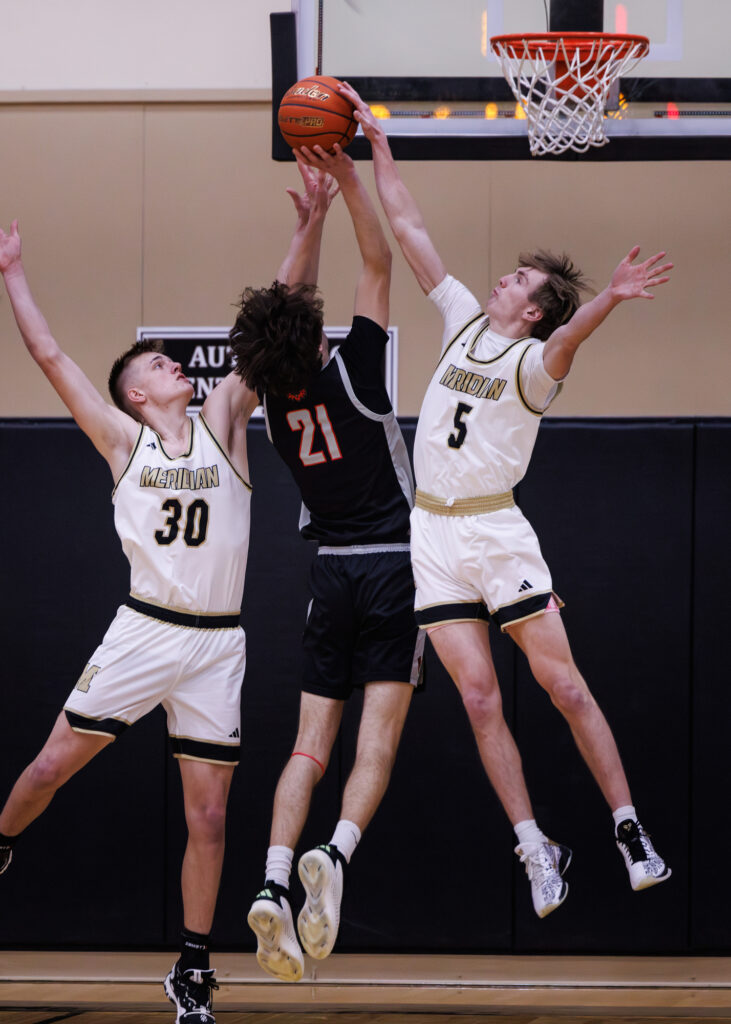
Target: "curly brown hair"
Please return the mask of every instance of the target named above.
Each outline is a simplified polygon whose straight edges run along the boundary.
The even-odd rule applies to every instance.
[[[127,401],[124,387],[121,379],[124,372],[137,357],[146,353],[153,352],[164,353],[164,342],[160,339],[145,339],[137,342],[116,359],[111,369],[108,380],[108,388],[115,405],[138,421],[143,422],[141,417],[136,408]]]
[[[266,392],[279,397],[300,391],[312,375],[320,369],[323,325],[323,301],[314,285],[298,285],[293,288],[276,280],[271,287],[259,289],[247,288],[242,294],[235,323],[229,335],[235,358],[235,370],[251,390],[261,395]]]
[[[546,274],[548,278],[528,297],[541,308],[543,315],[536,323],[532,332],[532,336],[544,341],[560,326],[569,320],[580,304],[581,292],[589,288],[589,283],[582,272],[565,252],[558,256],[546,250],[540,249],[533,252],[522,252],[518,258],[518,266],[534,268]]]

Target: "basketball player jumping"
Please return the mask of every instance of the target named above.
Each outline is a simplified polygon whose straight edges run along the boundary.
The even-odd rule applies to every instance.
[[[356,105],[356,116],[372,146],[376,185],[390,225],[420,286],[442,313],[444,326],[441,357],[423,402],[415,442],[416,507],[412,514],[412,557],[417,589],[417,618],[459,690],[472,727],[485,770],[516,832],[518,854],[530,878],[535,911],[542,918],[562,904],[569,889],[563,877],[572,852],[546,838],[534,819],[518,750],[504,718],[488,635],[488,618],[509,634],[527,656],[533,674],[569,723],[575,742],[613,812],[616,842],[625,860],[633,890],[640,890],[669,878],[670,872],[639,823],[613,734],[573,660],[549,573],[532,528],[514,503],[512,490],[526,471],[541,419],[568,374],[578,348],[621,300],[654,297],[648,289],[666,282],[671,263],[662,264],[663,252],[637,264],[638,247],[619,263],[608,286],[589,302],[578,306],[583,277],[569,259],[541,251],[520,256],[517,270],[500,278],[483,310],[475,297],[448,273],[425,228],[421,213],[398,173],[385,134],[367,106],[353,89],[344,84],[340,90]],[[327,167],[329,160],[321,150],[314,164]]]
[[[413,615],[414,586],[409,554],[409,516],[413,501],[413,484],[407,453],[383,380],[382,359],[387,340],[391,255],[376,213],[350,159],[340,151],[327,165],[348,206],[362,259],[350,334],[336,349],[323,333],[322,303],[315,291],[323,225],[330,198],[326,180],[301,165],[307,196],[296,199],[298,223],[290,250],[272,288],[245,291],[231,336],[237,367],[248,386],[262,395],[269,436],[294,477],[302,496],[301,533],[319,545],[310,573],[311,603],[304,632],[304,666],[299,727],[295,745],[276,789],[264,885],[252,904],[247,920],[258,938],[257,960],[266,971],[281,980],[298,981],[303,974],[303,957],[293,926],[289,890],[293,853],[307,818],[312,792],[326,769],[348,697],[356,686],[365,689],[355,761],[344,791],[340,819],[329,842],[302,855],[298,870],[307,898],[296,925],[307,954],[321,960],[331,952],[338,932],[344,870],[386,790],[411,697],[419,677],[424,640]]]
[[[194,390],[178,364],[165,355],[159,342],[138,342],[114,363],[108,383],[115,407],[107,403],[78,366],[60,349],[31,294],[21,261],[21,242],[16,221],[7,235],[0,230],[0,269],[24,343],[77,422],[109,464],[114,481],[115,525],[131,567],[131,592],[77,682],[40,753],[18,778],[0,814],[0,873],[8,869],[16,839],[48,805],[58,788],[131,725],[161,702],[167,713],[168,730],[181,770],[188,838],[182,869],[184,920],[180,957],[165,981],[165,992],[176,1007],[178,1024],[215,1024],[211,1009],[215,972],[209,966],[208,944],[223,861],[226,805],[234,767],[239,755],[240,691],[245,667],[245,638],[239,622],[248,547],[251,502],[244,430],[257,399],[233,372],[209,395],[197,420],[186,414]]]

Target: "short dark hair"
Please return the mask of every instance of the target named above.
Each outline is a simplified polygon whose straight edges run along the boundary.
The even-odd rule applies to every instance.
[[[323,301],[314,285],[289,286],[276,280],[271,287],[259,289],[247,288],[242,294],[235,323],[229,335],[235,358],[235,370],[250,389],[261,395],[266,392],[279,397],[299,392],[321,365],[321,348],[323,325]]]
[[[140,422],[143,422],[142,418],[135,407],[128,402],[121,380],[122,375],[129,365],[139,356],[149,352],[164,353],[164,342],[160,339],[145,339],[137,342],[116,359],[109,374],[108,387],[110,394],[116,406]]]
[[[539,249],[533,252],[521,253],[518,259],[518,266],[534,268],[547,275],[547,279],[528,297],[539,306],[544,316],[533,325],[532,336],[544,341],[560,326],[569,320],[580,304],[581,292],[589,287],[588,282],[583,273],[565,252],[558,256],[546,250]]]

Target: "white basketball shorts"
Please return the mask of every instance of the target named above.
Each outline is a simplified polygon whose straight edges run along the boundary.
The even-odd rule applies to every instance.
[[[415,507],[411,514],[411,549],[416,591],[415,604],[417,621],[423,629],[452,622],[493,619],[503,631],[512,624],[545,612],[553,594],[550,572],[542,556],[538,540],[531,526],[517,506],[473,516],[444,516]]]
[[[240,697],[245,665],[245,636],[242,627],[210,629],[177,625],[158,620],[122,605],[63,708],[73,730],[116,737],[160,703],[167,713],[168,730],[176,757],[230,765],[238,763],[240,743]]]

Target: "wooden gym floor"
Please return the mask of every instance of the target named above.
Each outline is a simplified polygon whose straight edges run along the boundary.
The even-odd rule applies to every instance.
[[[214,1005],[218,1024],[304,1024],[370,1024],[600,1024],[609,1020],[624,1024],[714,1021],[718,1024],[731,1024],[731,957],[419,956],[336,955],[321,963],[307,960],[304,980],[297,984],[281,984],[259,970],[253,954],[215,954],[219,990],[215,994]],[[174,959],[174,954],[0,952],[0,1024],[170,1024],[172,1008],[162,993],[162,981]]]
[[[597,1024],[605,1019],[601,1016],[485,1015],[331,1013],[307,1015],[307,1022],[313,1024]],[[92,1011],[88,1012],[64,1011],[59,1012],[14,1010],[6,1011],[0,1010],[0,1021],[4,1024],[112,1024],[169,1024],[172,1019],[171,1012]],[[216,1012],[217,1024],[302,1024],[302,1014]],[[661,1024],[665,1022],[685,1024],[706,1022],[707,1018],[691,1017],[633,1017],[622,1019],[627,1024]],[[727,1024],[731,1018],[715,1018]]]

